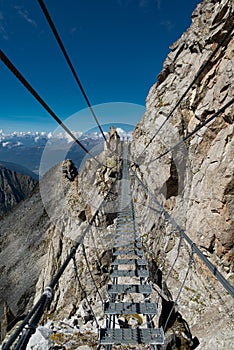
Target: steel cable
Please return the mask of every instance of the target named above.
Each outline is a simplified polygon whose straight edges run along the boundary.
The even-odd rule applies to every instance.
[[[208,65],[219,50],[229,36],[232,32],[234,28],[234,23],[224,36],[215,49],[211,54],[204,64],[202,65],[196,74],[194,78],[188,87],[182,95],[169,114],[156,132],[145,147],[143,151],[141,152],[140,156],[142,155],[158,134],[163,127],[173,114],[174,112],[181,103],[191,88],[204,71],[207,67]]]
[[[38,0],[38,2],[45,16],[52,31],[61,50],[62,51],[68,65],[78,85],[87,104],[96,123],[105,141],[107,142],[107,140],[102,128],[93,109],[88,97],[80,80],[72,63],[60,37],[53,21],[47,9],[43,0]]]
[[[73,266],[75,274],[75,279],[76,277],[79,286],[82,292],[83,294],[84,292],[85,299],[91,311],[91,312],[93,315],[97,328],[99,328],[99,325],[95,314],[91,304],[88,299],[86,290],[85,289],[82,285],[79,277],[77,264],[75,256],[73,256]]]
[[[234,104],[234,98],[233,98],[229,101],[222,107],[210,117],[207,120],[200,124],[191,132],[185,137],[181,140],[177,142],[174,146],[171,147],[166,151],[162,153],[154,159],[149,162],[151,163],[162,158],[170,152],[174,150],[180,145],[186,141],[194,135],[201,129],[213,120],[219,115],[232,105]],[[140,166],[137,162],[133,161],[133,163],[131,167],[134,165],[138,167],[140,167]]]
[[[234,98],[233,98],[228,102],[220,109],[209,118],[205,121],[197,126],[196,128],[185,137],[173,146],[166,151],[161,154],[153,160],[150,162],[160,159],[170,152],[177,148],[178,146],[186,141],[199,131],[201,129],[209,123],[214,119],[220,114],[222,113],[229,107],[234,103]]]
[[[97,293],[102,303],[103,305],[104,303],[104,301],[100,293],[95,280],[94,279],[92,272],[90,268],[90,265],[88,261],[85,248],[84,244],[82,244],[82,253],[84,257],[86,264],[87,267],[92,280],[95,287]]]
[[[69,135],[84,151],[100,165],[102,166],[102,165],[89,151],[74,135],[70,130],[62,121],[52,110],[36,91],[13,64],[8,57],[4,54],[2,50],[0,52],[0,57],[3,62],[8,68],[15,76],[25,87],[33,96],[44,108],[52,117]]]
[[[150,195],[152,199],[158,206],[162,211],[165,216],[177,230],[181,236],[187,243],[189,246],[193,247],[193,252],[197,254],[199,258],[203,261],[210,271],[222,285],[230,295],[234,298],[234,288],[228,281],[217,269],[204,255],[194,242],[191,240],[185,232],[176,222],[160,203],[152,192],[150,191],[148,186],[141,181],[135,172],[134,172],[131,167],[131,172],[137,180],[145,190]]]
[[[169,321],[172,313],[175,308],[175,306],[180,296],[183,289],[189,273],[190,268],[193,263],[193,253],[194,255],[193,248],[190,256],[188,267],[187,269],[182,283],[176,298],[171,309],[164,326],[163,328],[165,332],[166,330],[166,328]]]
[[[77,239],[75,244],[71,249],[65,260],[57,272],[52,279],[42,295],[35,305],[34,305],[32,309],[25,318],[20,325],[12,335],[8,341],[3,345],[2,350],[9,350],[11,345],[16,341],[20,334],[24,329],[30,323],[30,319],[36,315],[37,313],[42,317],[41,311],[43,307],[47,305],[52,298],[52,293],[60,278],[66,269],[68,265],[75,255],[80,245],[83,241],[87,233],[94,222],[102,206],[109,194],[112,189],[112,187],[111,188],[105,197],[103,201],[90,220],[88,224],[81,234]],[[117,180],[116,179],[112,186],[113,186]],[[34,324],[34,329],[36,326]],[[40,319],[39,317],[38,323]]]

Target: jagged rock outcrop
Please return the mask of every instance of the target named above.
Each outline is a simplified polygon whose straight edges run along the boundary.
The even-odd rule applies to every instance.
[[[234,78],[234,50],[233,31],[196,81],[179,106],[152,142],[148,143],[194,78],[197,71],[203,65],[233,24],[234,16],[234,3],[227,0],[204,0],[193,12],[191,26],[176,43],[174,43],[155,84],[150,90],[146,103],[146,113],[135,128],[131,150],[136,172],[157,197],[159,201],[202,251],[218,268],[233,285],[234,281],[234,215],[233,208],[234,162],[233,157],[234,149],[233,104],[188,140],[160,159],[156,158],[169,149],[233,98],[234,92],[233,82]],[[192,266],[178,303],[180,311],[191,327],[193,334],[197,335],[201,343],[200,349],[222,349],[232,347],[230,334],[233,330],[231,323],[233,315],[231,309],[232,299],[211,275],[205,265],[194,256],[195,262]],[[160,213],[160,209],[150,198],[150,197],[133,177],[134,191],[134,201],[136,205],[138,219],[150,259],[156,262],[163,273],[163,280],[167,276],[173,263],[176,262],[167,281],[168,286],[174,301],[182,283],[189,260],[189,255],[184,246],[177,254],[177,248],[180,243],[178,232]],[[147,150],[142,154],[147,144]]]
[[[105,287],[111,256],[111,232],[116,213],[116,203],[117,195],[116,190],[118,174],[121,168],[119,157],[116,146],[115,151],[109,150],[100,155],[97,161],[93,159],[87,160],[80,174],[70,160],[64,161],[47,172],[30,198],[18,205],[14,212],[2,220],[0,239],[1,254],[0,297],[1,338],[4,339],[6,333],[32,305],[35,300],[39,297],[60,267],[72,246],[79,238],[89,224],[90,219],[99,207],[99,212],[95,219],[94,226],[89,229],[84,239],[84,249],[79,249],[76,260],[79,276],[79,282],[76,277],[72,262],[60,280],[55,292],[53,300],[45,319],[61,320],[65,317],[70,318],[74,315],[74,322],[83,327],[86,334],[86,322],[95,323],[92,315],[88,317],[90,310],[88,305],[88,313],[81,307],[86,301],[85,294],[93,297],[92,303],[99,318],[102,319],[102,306],[99,296],[105,297]],[[110,193],[101,208],[100,205],[110,191]],[[87,266],[84,254],[86,254],[90,266]],[[90,275],[89,268],[93,273],[94,278]],[[94,280],[99,289],[95,289]],[[87,337],[83,336],[83,345]],[[9,319],[13,320],[10,326]]]
[[[37,183],[36,180],[27,175],[21,174],[9,169],[4,167],[0,163],[0,216],[1,216],[13,208],[17,204],[22,200],[26,198],[32,191]]]

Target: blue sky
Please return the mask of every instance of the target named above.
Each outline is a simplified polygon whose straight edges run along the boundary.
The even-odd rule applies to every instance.
[[[46,5],[89,97],[92,105],[115,102],[124,102],[133,104],[144,105],[149,89],[156,81],[164,60],[169,51],[169,46],[181,36],[191,23],[191,13],[199,2],[198,0],[94,0],[45,0]],[[1,47],[4,52],[63,121],[70,116],[87,107],[83,98],[69,70],[40,8],[37,0],[0,0],[0,35]],[[32,96],[20,84],[1,62],[0,67],[0,128],[7,132],[12,131],[49,131],[55,129],[57,125]],[[117,121],[111,116],[99,116],[100,122],[104,124]],[[85,130],[91,124],[87,117],[87,123],[77,121],[77,130]],[[125,122],[135,124],[139,118],[132,115]]]

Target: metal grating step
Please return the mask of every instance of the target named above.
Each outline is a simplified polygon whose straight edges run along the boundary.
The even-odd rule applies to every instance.
[[[147,263],[145,259],[116,259],[110,264],[113,266],[122,265],[126,265],[124,264],[129,265],[134,264],[140,266],[145,266]]]
[[[100,340],[99,344],[102,345],[122,345],[120,344],[126,345],[149,344],[155,345],[160,344],[164,344],[164,333],[162,328],[158,329],[139,329],[141,328],[132,329],[123,328],[121,329],[100,329]]]
[[[152,293],[152,287],[150,284],[136,285],[127,285],[129,284],[124,285],[120,285],[116,284],[117,285],[107,285],[107,292],[110,294],[114,294],[131,293],[135,293],[148,294]]]
[[[136,241],[133,237],[131,240],[131,238],[129,239],[120,240],[120,239],[114,241],[114,244],[119,245],[120,248],[122,243],[122,246],[126,246],[128,244],[133,244],[136,248],[141,249],[142,247],[142,246],[141,242],[136,242]]]
[[[115,234],[115,238],[122,238],[133,237],[137,239],[139,239],[139,237],[134,231],[134,230],[130,231],[124,231],[116,232]]]
[[[153,315],[157,314],[157,306],[155,302],[137,303],[120,302],[112,303],[106,302],[104,305],[104,313],[109,315],[136,314]]]
[[[117,224],[122,224],[133,225],[133,219],[131,215],[128,217],[122,218],[118,218],[117,223],[115,224],[119,225]]]
[[[115,243],[113,247],[116,248],[123,248],[127,247],[131,249],[131,248],[134,249],[135,247],[135,246],[134,242],[129,242],[123,243],[124,242],[120,243]]]
[[[128,237],[128,236],[124,238],[116,238],[114,242],[117,244],[122,244],[120,243],[124,244],[129,243],[134,243],[135,241],[134,237]]]
[[[146,278],[150,275],[149,274],[148,270],[114,270],[110,275],[111,278],[120,277],[139,277]]]
[[[115,256],[122,255],[135,255],[143,257],[142,256],[144,255],[144,251],[143,250],[139,250],[137,249],[135,250],[118,250],[114,251],[113,255]]]

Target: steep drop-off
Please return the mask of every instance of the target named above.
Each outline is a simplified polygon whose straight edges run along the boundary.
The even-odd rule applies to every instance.
[[[31,193],[37,182],[36,180],[31,177],[31,176],[15,172],[16,171],[3,167],[0,163],[0,216],[12,209],[14,206],[24,199]]]

